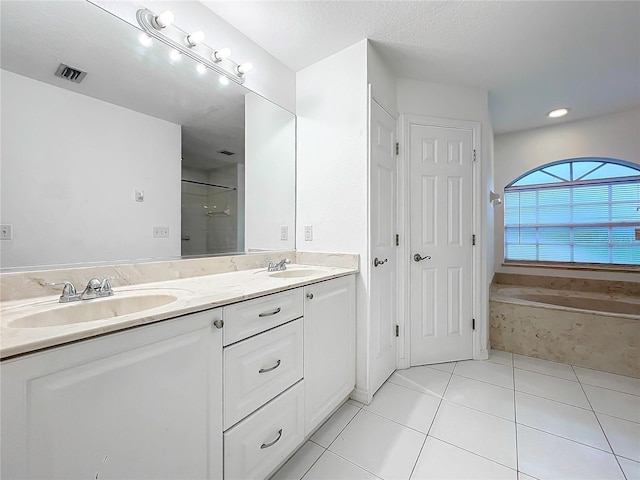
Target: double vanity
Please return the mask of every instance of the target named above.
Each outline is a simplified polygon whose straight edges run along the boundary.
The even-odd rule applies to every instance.
[[[355,385],[355,279],[358,257],[293,254],[295,261],[284,270],[269,272],[265,267],[251,268],[250,262],[262,263],[261,255],[251,255],[214,268],[215,259],[190,260],[133,266],[98,273],[121,278],[113,281],[114,296],[60,304],[57,296],[6,298],[8,291],[47,289],[55,270],[36,275],[27,272],[3,275],[2,330],[2,478],[134,478],[253,479],[269,477],[347,398]],[[135,284],[135,277],[149,279],[152,270],[174,278]],[[88,268],[67,273],[75,279],[92,271]]]

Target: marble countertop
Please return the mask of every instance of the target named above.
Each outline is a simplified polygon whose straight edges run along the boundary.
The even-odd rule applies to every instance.
[[[114,296],[110,297],[63,304],[58,302],[59,296],[34,297],[0,302],[0,358],[6,358],[133,327],[139,326],[242,301],[355,273],[359,270],[352,268],[292,264],[286,270],[308,270],[311,275],[300,277],[279,278],[271,276],[264,268],[252,269],[187,278],[118,287],[114,286]],[[175,297],[175,301],[138,312],[122,314],[112,318],[51,326],[23,327],[19,326],[27,316],[37,315],[46,312],[47,322],[58,312],[50,313],[58,310],[80,308],[86,309],[90,304],[100,309],[99,302],[110,302],[113,298],[156,296]],[[64,316],[71,311],[65,310]]]

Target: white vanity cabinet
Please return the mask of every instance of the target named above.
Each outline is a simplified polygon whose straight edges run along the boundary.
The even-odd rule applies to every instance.
[[[355,385],[355,275],[351,275],[314,284],[304,288],[305,297],[304,308],[304,334],[305,435],[309,434],[325,420],[353,390]]]
[[[3,361],[0,367],[2,382],[2,478],[104,479],[111,478],[164,479],[222,479],[222,331],[212,323],[221,318],[221,309],[215,309],[125,331]]]
[[[297,288],[224,307],[223,313],[225,320],[224,339],[224,477],[228,480],[240,480],[265,478],[303,442],[305,433],[304,428],[303,347],[303,288]]]
[[[105,479],[109,478],[226,480],[268,478],[348,396],[355,386],[355,275],[349,275],[205,311],[110,334],[6,360],[1,362],[1,475],[8,479]]]

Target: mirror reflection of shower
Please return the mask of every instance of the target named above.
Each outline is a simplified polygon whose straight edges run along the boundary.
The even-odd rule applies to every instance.
[[[181,246],[183,256],[218,254],[244,251],[244,180],[244,164],[231,164],[210,169],[202,169],[182,166],[182,195],[181,199],[182,219]]]

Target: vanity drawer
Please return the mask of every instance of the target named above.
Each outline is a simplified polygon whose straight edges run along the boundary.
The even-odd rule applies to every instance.
[[[227,429],[298,381],[303,378],[303,318],[294,321],[226,348],[224,350],[224,428]]]
[[[303,292],[301,288],[287,291],[243,302],[224,308],[224,316],[225,326],[223,330],[223,344],[226,346],[287,322],[303,315]]]
[[[265,478],[292,452],[304,441],[304,387],[302,381],[291,388],[231,429],[224,433],[224,480],[241,479],[258,479]]]

